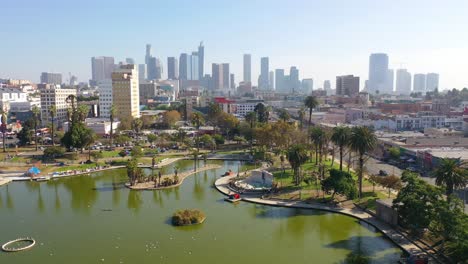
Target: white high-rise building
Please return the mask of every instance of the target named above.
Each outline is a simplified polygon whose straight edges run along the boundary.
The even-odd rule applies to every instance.
[[[421,92],[424,94],[426,91],[426,75],[424,74],[414,74],[413,89],[414,92]]]
[[[396,93],[399,94],[410,94],[411,92],[411,74],[405,69],[398,69],[396,75]]]
[[[439,74],[435,73],[428,73],[426,76],[426,91],[429,92],[434,91],[436,88],[440,90],[439,85]]]
[[[110,116],[110,111],[113,101],[112,97],[113,93],[112,88],[112,80],[110,79],[104,79],[106,80],[102,80],[97,83],[98,87],[99,97],[99,116],[105,118],[109,118]]]
[[[112,73],[112,95],[113,103],[116,108],[116,116],[121,120],[131,120],[140,116],[139,105],[139,84],[138,71],[135,65],[130,64],[126,65],[122,65]]]
[[[71,106],[66,100],[68,96],[72,95],[77,96],[77,89],[62,89],[59,85],[47,84],[39,84],[38,86],[41,96],[41,116],[42,126],[45,126],[52,122],[52,118],[49,114],[49,108],[51,105],[55,105],[57,111],[54,120],[54,124],[56,124],[56,127],[60,127],[63,122],[67,121],[67,109]]]
[[[375,94],[378,90],[380,93],[387,90],[387,85],[388,69],[389,59],[387,54],[383,53],[375,53],[370,55],[369,62],[369,78],[367,84],[367,88],[368,92]]]

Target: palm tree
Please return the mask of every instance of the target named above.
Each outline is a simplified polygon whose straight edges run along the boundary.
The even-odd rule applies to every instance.
[[[302,106],[298,112],[298,115],[300,123],[300,127],[302,130],[303,126],[303,120],[305,116],[306,112],[305,113],[305,108],[303,107]]]
[[[303,145],[294,145],[289,148],[287,155],[288,156],[288,160],[293,170],[295,183],[297,185],[301,184],[300,183],[300,166],[304,164],[308,159],[307,151]]]
[[[49,114],[51,118],[51,135],[52,145],[54,145],[55,141],[54,142],[55,128],[55,119],[57,112],[56,105],[50,105],[48,111],[49,109]]]
[[[3,138],[3,152],[6,152],[6,141],[7,123],[7,114],[6,110],[2,110],[4,109],[0,110],[1,118],[1,130]]]
[[[113,143],[113,130],[114,120],[116,113],[116,108],[114,104],[112,104],[110,110],[110,144],[112,147]]]
[[[315,148],[316,158],[316,166],[319,162],[319,159],[321,163],[322,157],[321,159],[322,154],[323,146],[325,142],[325,138],[326,136],[324,130],[320,127],[313,127],[310,132],[310,136]]]
[[[316,97],[314,96],[307,96],[304,102],[306,108],[307,107],[309,110],[309,127],[311,124],[311,117],[313,109],[317,107],[319,104]]]
[[[78,121],[83,123],[88,115],[89,111],[89,107],[86,105],[79,105],[77,112]]]
[[[255,124],[257,120],[257,116],[255,112],[250,112],[246,114],[245,117],[246,122],[248,122],[250,126],[251,131],[250,140],[250,151],[252,154],[253,136],[253,129]]]
[[[133,118],[132,125],[131,123],[133,130],[137,133],[139,133],[143,125],[143,123],[141,119],[139,118],[135,118],[134,120]]]
[[[465,187],[468,183],[468,176],[466,168],[461,167],[460,161],[459,159],[455,159],[443,158],[436,169],[432,174],[436,177],[435,182],[437,185],[441,186],[445,185],[446,191],[447,199],[450,199],[450,195],[454,192],[454,189],[459,188]]]
[[[342,126],[338,126],[333,128],[333,132],[331,137],[331,141],[339,148],[340,166],[340,171],[342,171],[344,149],[348,143],[350,135],[350,129],[346,127]]]
[[[196,112],[194,114],[193,112],[190,118],[192,123],[196,128],[197,129],[196,134],[196,150],[194,156],[194,168],[196,172],[196,166],[198,158],[199,150],[199,131],[200,127],[204,121],[203,117],[200,113]]]
[[[359,181],[359,197],[362,198],[362,186],[364,163],[364,155],[369,151],[373,150],[377,143],[377,139],[374,133],[369,128],[362,126],[353,127],[350,134],[349,139],[349,145],[350,149],[358,154],[359,158],[358,183]]]
[[[34,121],[34,133],[35,139],[34,137],[35,142],[35,146],[37,152],[38,150],[38,146],[37,129],[37,124],[39,120],[40,110],[35,104],[32,108],[33,117]]]

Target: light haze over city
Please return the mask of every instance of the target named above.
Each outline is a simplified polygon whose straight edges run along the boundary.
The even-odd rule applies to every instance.
[[[167,57],[178,57],[181,53],[194,51],[201,40],[205,46],[205,72],[211,68],[211,63],[230,63],[231,70],[236,76],[236,81],[242,80],[242,54],[247,53],[252,54],[252,77],[260,74],[260,57],[269,57],[270,69],[283,68],[288,70],[290,66],[298,66],[301,78],[314,78],[315,87],[321,88],[324,80],[331,80],[334,88],[335,76],[350,74],[360,76],[361,90],[368,75],[369,54],[381,52],[388,54],[390,69],[406,68],[411,74],[435,72],[440,74],[440,89],[468,87],[468,81],[465,74],[468,67],[467,26],[465,15],[468,5],[466,1],[293,1],[238,1],[232,6],[223,1],[133,1],[131,5],[126,1],[57,1],[7,1],[2,2],[3,35],[8,37],[2,42],[0,76],[38,81],[41,71],[60,72],[66,77],[69,71],[81,81],[88,81],[91,77],[90,58],[94,56],[114,56],[117,62],[129,57],[135,59],[137,63],[144,63],[145,44],[152,43],[153,55],[161,59],[164,64],[163,77],[167,76]]]

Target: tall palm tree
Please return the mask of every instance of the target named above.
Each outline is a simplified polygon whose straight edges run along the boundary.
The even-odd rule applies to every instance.
[[[468,183],[468,176],[467,169],[460,166],[460,160],[454,159],[445,158],[441,160],[439,165],[433,173],[436,178],[435,181],[437,185],[441,186],[445,186],[446,190],[447,199],[450,199],[450,195],[454,192],[454,189],[459,188],[465,187]]]
[[[342,171],[344,149],[348,143],[350,135],[350,129],[347,127],[342,126],[338,126],[333,128],[332,137],[331,135],[331,140],[339,149],[340,167],[340,171]]]
[[[111,147],[113,144],[113,135],[114,131],[113,127],[115,119],[117,109],[116,108],[114,104],[112,104],[110,108],[110,143]]]
[[[82,105],[84,104],[80,105],[79,104],[77,111],[77,117],[79,122],[84,122],[88,115],[89,111],[89,107],[86,105]]]
[[[303,126],[303,122],[306,112],[304,107],[301,107],[299,111],[298,110],[298,115],[300,123],[300,127],[302,130]]]
[[[288,150],[287,157],[288,155],[288,160],[293,170],[295,183],[297,185],[301,184],[300,183],[300,168],[308,159],[307,151],[303,145],[292,145]]]
[[[367,127],[361,126],[353,127],[350,134],[349,139],[349,146],[352,151],[356,152],[359,157],[358,184],[359,182],[359,197],[362,198],[362,185],[364,165],[364,155],[369,151],[373,150],[377,143],[377,139],[375,135],[372,130]]]
[[[51,118],[51,135],[52,145],[54,145],[55,141],[54,142],[55,132],[55,119],[57,112],[56,105],[51,105],[48,110]]]
[[[34,134],[35,146],[37,152],[38,150],[38,146],[37,129],[37,124],[39,120],[40,112],[40,110],[35,104],[32,108],[33,117],[34,123]]]
[[[306,106],[309,110],[309,127],[311,124],[311,117],[313,109],[317,107],[319,104],[317,98],[314,96],[307,96],[304,102],[305,108]]]
[[[322,153],[324,144],[326,139],[324,138],[326,137],[325,132],[321,127],[315,127],[310,130],[310,136],[313,144],[314,144],[316,156],[316,166],[322,159]]]
[[[3,138],[3,152],[6,152],[6,141],[7,123],[7,111],[2,109],[1,111],[0,109],[1,119],[1,130]]]
[[[257,120],[257,116],[256,112],[250,112],[246,114],[245,117],[246,122],[248,122],[250,126],[251,131],[250,140],[250,151],[252,154],[253,136],[253,129]]]
[[[190,118],[192,123],[196,128],[197,130],[195,136],[196,134],[196,151],[194,155],[194,169],[196,172],[196,165],[198,160],[199,148],[199,131],[200,127],[204,121],[204,120],[203,116],[199,113],[197,112],[193,112]]]

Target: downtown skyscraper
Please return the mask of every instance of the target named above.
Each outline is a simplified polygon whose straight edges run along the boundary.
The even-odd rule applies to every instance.
[[[258,88],[261,90],[268,90],[269,88],[269,58],[267,57],[262,57],[261,60],[261,71],[258,82]]]
[[[204,47],[203,42],[200,42],[200,45],[199,45],[197,54],[198,58],[197,57],[198,63],[198,80],[202,80],[204,76]]]
[[[398,69],[396,73],[396,93],[399,94],[405,94],[407,95],[411,93],[411,80],[412,78],[410,73],[405,69]]]
[[[231,84],[229,78],[230,78],[229,63],[224,63],[220,64],[216,63],[212,63],[212,80],[213,84],[212,86],[214,90],[229,89]]]
[[[177,58],[173,57],[168,57],[167,62],[167,67],[168,79],[174,80],[178,79],[179,75],[178,61]]]
[[[251,55],[249,54],[244,54],[243,57],[243,81],[246,82],[251,82]]]
[[[95,84],[96,83],[102,80],[109,79],[110,81],[112,73],[115,67],[114,61],[114,57],[99,56],[101,57],[93,57],[91,58],[92,74],[92,80]]]
[[[370,55],[369,60],[369,77],[367,83],[367,88],[368,92],[374,94],[378,91],[381,93],[389,93],[393,92],[393,85],[390,84],[394,82],[387,79],[392,75],[388,67],[389,63],[389,59],[387,54],[383,53],[375,53]]]

